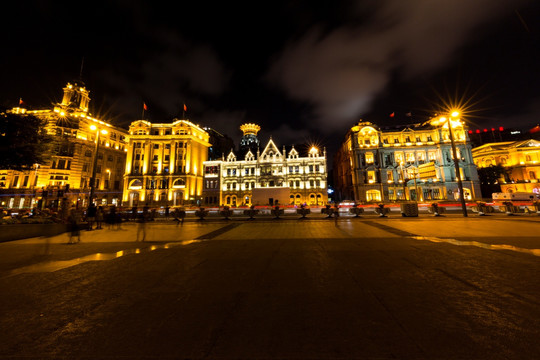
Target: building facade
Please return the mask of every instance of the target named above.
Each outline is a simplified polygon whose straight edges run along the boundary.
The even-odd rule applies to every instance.
[[[538,179],[540,178],[540,141],[532,139],[526,140],[505,142],[489,143],[472,149],[472,153],[474,162],[479,169],[497,165],[503,167],[504,172],[497,181],[500,187],[502,192],[524,192],[540,194],[540,184]],[[487,197],[491,197],[491,194],[483,194]]]
[[[464,190],[465,199],[470,200],[481,197],[477,171],[474,164],[466,129],[458,119],[450,121],[444,118],[434,118],[422,124],[411,125],[398,129],[382,129],[371,123],[361,121],[349,131],[334,158],[334,175],[336,199],[363,202],[396,201],[401,200],[426,201],[439,200],[459,200],[459,193],[452,153],[450,134],[448,127],[450,123],[460,166],[460,173]]]
[[[15,114],[30,114],[45,120],[47,133],[53,136],[55,146],[51,149],[50,160],[47,164],[36,164],[32,170],[24,171],[0,170],[0,206],[8,208],[20,209],[37,207],[42,208],[49,207],[58,208],[62,203],[85,207],[89,204],[92,178],[94,182],[94,199],[99,205],[116,204],[120,202],[127,147],[126,130],[91,116],[88,108],[90,101],[89,92],[81,81],[69,82],[63,89],[63,97],[62,102],[54,105],[52,109],[30,110],[23,107],[12,108],[11,112]]]
[[[172,123],[154,123],[144,120],[133,121],[129,128],[129,141],[124,179],[123,205],[128,206],[179,206],[187,204],[196,204],[201,200],[203,185],[203,163],[208,159],[209,134],[198,126],[186,120],[175,119]]]
[[[233,150],[220,160],[208,161],[204,162],[204,204],[211,206],[218,206],[223,205],[230,206],[306,204],[311,205],[323,205],[327,203],[327,172],[326,151],[321,152],[317,147],[311,147],[306,154],[300,154],[298,150],[292,147],[288,150],[284,147],[280,150],[271,138],[261,153],[258,149],[255,154],[249,149],[242,159],[237,157]],[[250,137],[254,134],[248,129]],[[244,131],[246,126],[240,127]]]

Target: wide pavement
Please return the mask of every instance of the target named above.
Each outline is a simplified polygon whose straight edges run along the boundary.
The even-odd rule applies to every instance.
[[[540,359],[540,216],[379,218],[366,216],[360,218],[248,221],[194,221],[178,226],[171,222],[149,223],[146,228],[146,242],[136,242],[138,224],[123,224],[120,230],[110,229],[82,232],[80,244],[67,245],[67,234],[0,243],[0,358],[135,359]]]

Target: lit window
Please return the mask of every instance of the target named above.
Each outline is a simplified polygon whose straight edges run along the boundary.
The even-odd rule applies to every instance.
[[[373,164],[374,162],[374,157],[373,153],[366,153],[366,163],[369,164]]]

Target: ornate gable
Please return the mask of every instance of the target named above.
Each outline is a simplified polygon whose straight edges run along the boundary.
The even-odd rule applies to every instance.
[[[245,156],[245,160],[247,161],[251,161],[255,160],[255,156],[254,155],[251,151],[250,149],[246,154]]]
[[[297,159],[299,155],[297,151],[294,147],[294,145],[290,151],[289,150],[288,158],[291,159]]]
[[[229,153],[227,157],[227,161],[230,162],[236,161],[236,156],[232,150],[231,151],[230,153]]]
[[[527,140],[515,143],[513,147],[521,149],[525,149],[537,147],[540,147],[540,141],[534,140],[535,139],[530,139],[528,140]]]
[[[270,139],[263,152],[261,153],[260,158],[263,161],[272,161],[281,160],[282,156],[281,152],[280,152],[275,144],[272,139]]]

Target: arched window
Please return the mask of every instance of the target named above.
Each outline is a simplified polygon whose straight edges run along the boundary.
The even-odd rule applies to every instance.
[[[381,201],[381,194],[379,190],[367,190],[366,193],[366,200],[369,201]]]
[[[176,179],[173,184],[173,188],[184,187],[185,187],[185,180],[181,178],[177,179]]]
[[[135,188],[137,189],[142,188],[142,184],[141,180],[137,179],[134,180],[130,183],[129,188]]]

